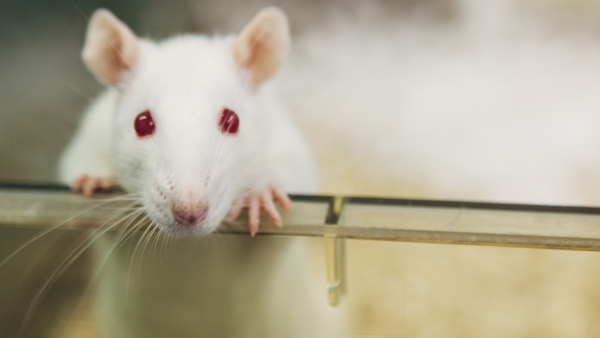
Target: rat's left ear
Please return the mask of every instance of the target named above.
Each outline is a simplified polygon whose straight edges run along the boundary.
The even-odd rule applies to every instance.
[[[286,15],[280,9],[273,7],[269,7],[260,11],[242,30],[235,39],[233,47],[233,56],[238,65],[250,73],[252,82],[257,85],[269,79],[275,74],[282,64],[288,52],[290,41],[290,36],[288,23]]]

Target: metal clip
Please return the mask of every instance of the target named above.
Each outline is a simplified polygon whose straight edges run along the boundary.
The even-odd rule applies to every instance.
[[[342,297],[346,292],[346,247],[345,239],[337,237],[334,228],[333,233],[325,234],[324,238],[325,242],[328,288],[328,298],[330,305],[335,307],[339,305]],[[325,224],[337,228],[344,202],[344,198],[340,196],[335,196],[331,204]]]

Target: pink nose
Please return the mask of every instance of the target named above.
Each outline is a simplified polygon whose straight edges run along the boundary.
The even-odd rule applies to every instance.
[[[178,203],[173,206],[172,212],[174,217],[176,221],[184,225],[192,225],[204,220],[208,212],[208,205],[204,202],[200,203],[190,204]]]

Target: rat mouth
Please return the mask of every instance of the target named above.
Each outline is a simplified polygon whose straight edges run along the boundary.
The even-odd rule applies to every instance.
[[[203,221],[199,223],[191,225],[187,224],[183,224],[174,220],[170,222],[155,222],[163,232],[175,237],[200,236],[205,236],[211,234],[214,230],[214,228],[210,226]]]

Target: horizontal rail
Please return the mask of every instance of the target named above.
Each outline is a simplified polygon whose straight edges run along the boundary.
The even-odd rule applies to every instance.
[[[413,242],[467,244],[600,251],[600,208],[487,203],[353,197],[316,196],[292,195],[293,211],[283,211],[284,226],[280,228],[273,225],[267,218],[263,218],[259,235],[282,235],[315,236]],[[121,199],[124,195],[118,191],[95,199],[87,199],[79,195],[70,193],[66,187],[51,185],[34,185],[0,184],[0,227],[12,227],[78,229],[100,228],[119,212],[131,207],[133,202]],[[223,231],[227,233],[247,234],[247,219],[244,213],[239,221],[223,223]]]

